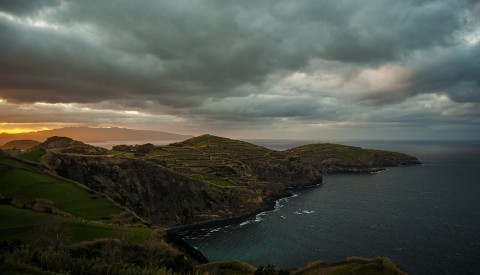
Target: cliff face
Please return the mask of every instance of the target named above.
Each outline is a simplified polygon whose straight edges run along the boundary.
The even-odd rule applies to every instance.
[[[140,216],[156,224],[171,226],[194,223],[219,218],[231,217],[250,213],[265,207],[264,196],[262,192],[240,188],[222,188],[196,180],[171,172],[164,168],[140,160],[132,159],[83,156],[50,153],[43,158],[46,165],[60,176],[80,182],[93,189],[105,193],[119,203],[131,209]],[[278,185],[275,189],[280,192]]]
[[[301,159],[305,162],[310,164],[323,173],[365,173],[383,170],[387,167],[406,165],[415,165],[421,162],[415,157],[401,153],[369,149],[365,149],[358,147],[349,146],[334,144],[312,144],[298,147],[287,150],[286,153],[291,157],[296,157]]]

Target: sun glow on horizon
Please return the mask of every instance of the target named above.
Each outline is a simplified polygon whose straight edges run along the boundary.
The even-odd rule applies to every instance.
[[[34,132],[44,130],[49,130],[52,128],[44,127],[27,128],[19,127],[8,127],[9,125],[9,123],[0,123],[0,133],[13,134],[18,134]]]
[[[37,130],[29,129],[4,129],[0,128],[0,133],[15,134],[27,133],[36,131]]]

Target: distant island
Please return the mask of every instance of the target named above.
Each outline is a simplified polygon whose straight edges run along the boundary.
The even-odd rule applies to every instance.
[[[4,252],[14,259],[6,263],[7,270],[18,271],[24,269],[59,272],[50,266],[27,259],[22,262],[11,253],[20,249],[19,243],[12,243],[13,238],[35,243],[35,231],[59,232],[70,238],[59,240],[47,240],[38,246],[53,252],[44,256],[56,258],[59,249],[64,257],[79,257],[96,268],[101,269],[101,263],[92,264],[93,259],[104,259],[107,266],[109,256],[102,254],[102,250],[109,249],[123,255],[120,266],[124,270],[149,267],[153,273],[159,270],[198,274],[233,271],[242,274],[311,274],[335,271],[340,265],[346,271],[355,270],[370,274],[402,274],[401,270],[386,258],[364,259],[355,257],[338,264],[313,263],[304,268],[283,270],[273,267],[256,267],[240,262],[210,263],[197,251],[185,243],[175,234],[176,230],[238,222],[254,214],[273,208],[275,200],[290,195],[290,188],[302,188],[322,184],[322,173],[357,173],[374,172],[392,166],[420,164],[418,159],[406,154],[333,144],[315,144],[302,146],[283,151],[276,151],[242,141],[209,135],[203,135],[165,146],[147,144],[114,146],[111,150],[86,144],[68,137],[54,136],[39,144],[25,141],[14,142],[0,150],[0,217],[7,223],[1,227]],[[76,267],[69,266],[64,269],[74,273]],[[143,255],[140,260],[133,251]],[[151,259],[150,254],[157,255],[157,259]],[[51,228],[45,224],[59,224]]]
[[[137,141],[160,140],[183,140],[193,137],[190,135],[183,135],[174,133],[146,130],[140,130],[115,127],[104,128],[84,127],[66,127],[62,128],[15,134],[0,133],[0,145],[7,142],[15,140],[32,140],[41,142],[45,141],[48,137],[55,136],[66,136],[76,140],[79,140],[85,142],[119,141]]]

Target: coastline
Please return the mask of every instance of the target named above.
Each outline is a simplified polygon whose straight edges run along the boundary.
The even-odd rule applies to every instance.
[[[171,227],[166,230],[169,232],[177,233],[191,230],[196,230],[208,228],[228,226],[229,225],[239,224],[247,220],[252,217],[264,212],[275,210],[276,202],[282,198],[291,197],[293,194],[289,191],[313,188],[322,185],[323,181],[323,175],[334,174],[373,174],[385,171],[387,171],[389,167],[412,166],[422,164],[420,161],[419,163],[415,163],[403,165],[397,165],[364,169],[349,169],[326,172],[322,172],[322,180],[318,183],[302,186],[286,186],[283,193],[279,195],[267,197],[265,201],[267,205],[264,207],[255,211],[241,215],[230,217],[211,220],[190,224]]]

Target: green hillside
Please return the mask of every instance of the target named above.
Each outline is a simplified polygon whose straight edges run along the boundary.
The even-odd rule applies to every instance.
[[[285,153],[269,149],[243,141],[210,135],[201,135],[181,142],[159,147],[145,155],[145,160],[161,165],[178,173],[212,184],[225,187],[234,186],[246,186],[261,189],[263,184],[268,183],[270,187],[275,183],[281,183],[287,186],[307,185],[321,182],[321,175],[311,167],[296,159],[288,159]]]
[[[40,162],[41,157],[45,154],[45,149],[44,149],[40,147],[35,147],[19,155],[18,158],[24,160],[35,162]]]
[[[26,164],[14,159],[8,158],[2,158],[0,161],[0,193],[5,198],[12,199],[12,203],[26,207],[39,207],[41,203],[43,208],[55,208],[63,212],[69,213],[74,216],[90,220],[107,219],[124,211],[102,196],[81,188],[72,183],[57,178],[44,173],[37,167]]]

